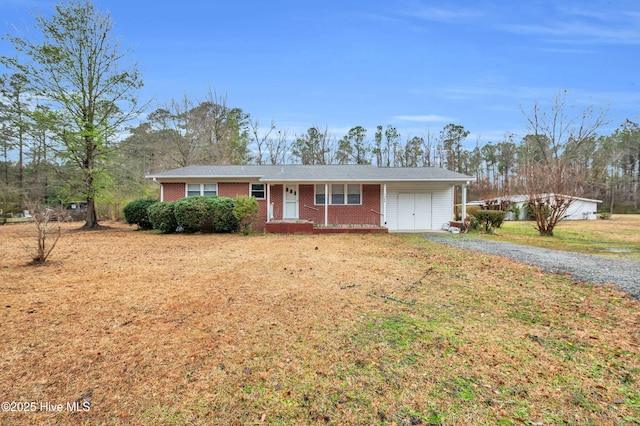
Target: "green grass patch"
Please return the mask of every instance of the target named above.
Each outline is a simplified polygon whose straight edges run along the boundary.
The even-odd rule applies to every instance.
[[[635,259],[640,259],[640,215],[617,215],[610,220],[561,221],[555,229],[553,237],[539,235],[534,226],[535,222],[525,221],[506,221],[501,228],[497,229],[495,234],[485,234],[471,233],[481,238],[503,241],[565,251]]]

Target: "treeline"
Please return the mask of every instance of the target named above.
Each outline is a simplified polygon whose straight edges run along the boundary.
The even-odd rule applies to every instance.
[[[286,129],[279,129],[274,122],[264,126],[240,108],[228,106],[226,97],[211,91],[203,99],[195,101],[186,96],[154,110],[135,126],[129,127],[124,135],[114,135],[108,145],[113,154],[101,163],[101,202],[149,194],[149,187],[143,176],[150,173],[195,164],[372,164],[382,167],[441,167],[476,177],[476,183],[470,187],[470,198],[482,198],[524,192],[523,172],[526,166],[559,155],[568,155],[571,140],[557,140],[557,135],[537,129],[521,138],[507,132],[502,139],[469,148],[469,131],[461,125],[452,123],[435,132],[403,137],[394,125],[377,126],[371,135],[363,126],[355,126],[343,135],[332,135],[326,127],[312,126],[300,134],[292,134]],[[75,197],[72,174],[74,165],[69,163],[65,154],[64,132],[56,128],[56,112],[34,103],[34,96],[24,92],[19,77],[13,76],[2,79],[1,134],[3,199],[27,196],[32,199],[66,199]],[[613,208],[615,212],[638,212],[638,183],[640,176],[640,125],[627,119],[610,135],[599,135],[593,132],[580,140],[579,148],[571,149],[572,164],[581,165],[581,196],[605,200],[604,209]],[[598,120],[595,131],[603,124]]]
[[[579,169],[580,182],[579,195],[604,200],[604,209],[613,209],[617,212],[638,212],[638,182],[640,178],[640,125],[628,119],[609,135],[598,134],[606,120],[602,113],[595,113],[591,107],[572,116],[565,104],[567,93],[560,93],[547,112],[536,103],[528,119],[531,133],[520,137],[508,132],[499,140],[481,144],[468,141],[469,132],[463,125],[451,123],[436,131],[426,130],[424,135],[401,135],[394,125],[378,126],[371,133],[363,126],[355,126],[343,135],[332,135],[326,127],[314,125],[301,134],[291,134],[289,130],[278,128],[273,121],[264,127],[240,109],[228,107],[225,98],[211,93],[201,102],[193,103],[186,98],[179,102],[173,101],[165,108],[158,109],[130,131],[130,135],[121,142],[126,159],[135,159],[138,175],[194,164],[371,164],[383,167],[441,167],[476,177],[476,183],[470,187],[470,197],[481,198],[526,192],[525,169],[531,169],[531,165],[571,156],[571,167]],[[555,118],[557,128],[550,125]]]

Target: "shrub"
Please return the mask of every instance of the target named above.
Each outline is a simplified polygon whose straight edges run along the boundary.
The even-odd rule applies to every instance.
[[[210,213],[211,209],[209,204],[206,199],[211,197],[197,196],[182,199],[175,202],[174,209],[175,217],[177,225],[182,228],[185,233],[193,233],[202,231],[205,227],[205,222],[210,221],[211,214]]]
[[[494,210],[481,210],[476,213],[476,216],[475,216],[479,223],[479,227],[480,227],[486,232],[492,232],[495,228],[499,228],[503,224],[505,213],[504,211]]]
[[[466,211],[467,215],[470,216],[475,216],[477,212],[481,210],[481,207],[476,205],[471,205],[473,206],[467,206]]]
[[[508,211],[512,213],[515,221],[516,221],[520,220],[520,216],[522,212],[522,206],[518,204],[512,204]]]
[[[234,232],[238,227],[238,222],[233,213],[235,204],[233,199],[227,197],[207,196],[196,196],[184,198],[176,202],[174,210],[177,224],[186,232],[190,233],[199,232],[208,232],[225,233]]]
[[[474,230],[478,230],[480,226],[480,223],[476,216],[472,215],[468,215],[468,221],[470,229]]]
[[[154,229],[148,217],[147,209],[149,206],[158,202],[157,200],[149,198],[135,200],[127,204],[123,209],[124,216],[127,223],[137,225],[138,229],[145,230]]]
[[[259,205],[255,197],[241,196],[235,197],[235,206],[233,210],[233,213],[238,222],[239,229],[243,235],[247,235],[251,233],[253,224],[258,218]]]
[[[152,223],[153,229],[160,230],[161,232],[166,234],[175,232],[178,225],[175,216],[175,202],[159,202],[153,204],[148,207],[147,211],[150,222]]]
[[[212,231],[218,233],[228,233],[235,232],[238,228],[239,222],[234,213],[235,203],[234,199],[227,197],[210,197],[212,206],[212,214],[211,219]]]

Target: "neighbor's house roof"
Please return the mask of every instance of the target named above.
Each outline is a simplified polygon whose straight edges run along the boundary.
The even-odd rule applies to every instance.
[[[462,182],[475,181],[474,177],[440,168],[430,167],[383,168],[369,165],[210,165],[194,165],[145,176],[162,181],[171,181],[213,178],[218,179],[255,179],[262,182],[326,182],[330,181],[341,182],[397,182],[404,181],[423,182],[427,181]]]
[[[524,202],[531,198],[527,195],[508,195],[505,196],[490,198],[483,200],[472,202],[466,203],[469,204],[482,203],[487,200],[510,201],[515,203]],[[567,195],[562,196],[568,198],[572,198],[579,201],[598,203],[602,203],[602,200],[591,199],[579,197],[571,197]],[[545,198],[549,196],[553,198],[556,195],[551,193],[552,194],[540,194],[541,197]]]

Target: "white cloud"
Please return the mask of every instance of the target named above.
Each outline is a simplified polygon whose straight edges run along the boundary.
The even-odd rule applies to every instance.
[[[543,19],[538,20],[538,24],[523,23],[507,24],[501,27],[503,31],[517,34],[543,37],[549,41],[583,45],[596,43],[607,44],[634,45],[640,44],[640,32],[638,28],[640,21],[640,12],[636,10],[623,10],[618,7],[612,7],[605,9],[595,7],[591,8],[586,7],[570,8],[558,6],[555,16],[545,23]]]

